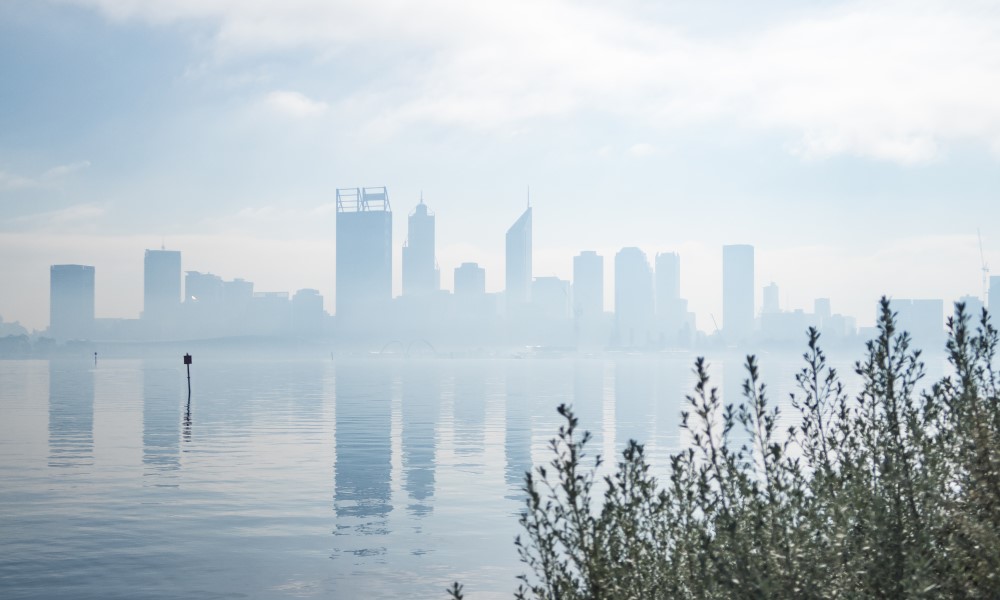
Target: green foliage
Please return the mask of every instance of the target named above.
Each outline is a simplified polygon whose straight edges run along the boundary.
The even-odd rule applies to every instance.
[[[770,404],[754,357],[747,357],[743,400],[737,405],[723,405],[700,357],[694,365],[697,383],[681,422],[693,443],[672,457],[668,481],[654,479],[640,444],[630,440],[612,474],[595,486],[600,457],[589,459],[586,450],[590,435],[579,431],[577,419],[566,405],[558,408],[565,421],[551,445],[553,460],[525,476],[526,505],[520,520],[524,533],[515,544],[530,573],[520,576],[518,599],[800,598],[1000,598],[1000,400],[995,362],[998,336],[984,311],[975,330],[960,303],[949,323],[948,359],[954,372],[921,392],[924,365],[906,333],[898,332],[887,300],[882,298],[877,339],[868,342],[865,358],[854,365],[863,385],[851,400],[820,347],[818,332],[812,328],[792,404],[799,414],[799,427],[777,432],[778,409]]]

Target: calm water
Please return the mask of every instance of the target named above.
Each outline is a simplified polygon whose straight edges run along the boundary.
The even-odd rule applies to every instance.
[[[493,360],[348,359],[309,362],[223,361],[200,356],[193,370],[193,396],[188,406],[183,365],[177,360],[0,361],[0,598],[445,598],[444,589],[453,579],[462,580],[472,598],[511,598],[520,569],[514,545],[523,471],[549,458],[545,447],[561,422],[554,407],[572,402],[584,427],[594,432],[593,452],[612,454],[633,437],[642,441],[661,474],[668,454],[680,447],[679,412],[692,385],[691,356],[660,358]],[[764,376],[780,384],[772,395],[784,404],[798,361],[764,361]],[[731,398],[739,394],[742,371],[737,356],[712,366],[722,393]]]

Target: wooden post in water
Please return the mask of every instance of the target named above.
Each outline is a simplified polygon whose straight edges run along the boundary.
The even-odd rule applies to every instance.
[[[190,400],[191,394],[191,388],[190,367],[192,363],[192,356],[189,354],[185,354],[183,360],[187,370],[188,394],[188,400]]]

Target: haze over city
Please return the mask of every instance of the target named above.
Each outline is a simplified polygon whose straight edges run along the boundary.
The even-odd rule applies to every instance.
[[[437,216],[437,255],[443,289],[452,289],[451,272],[465,261],[485,267],[489,293],[504,290],[504,231],[524,209],[529,185],[534,214],[534,275],[572,279],[572,256],[588,248],[605,256],[605,308],[614,309],[612,257],[625,246],[681,255],[681,289],[704,332],[722,312],[722,245],[751,243],[756,249],[757,306],[763,284],[779,283],[782,308],[811,310],[814,298],[829,297],[836,309],[870,326],[878,296],[953,299],[982,293],[982,263],[1000,264],[996,171],[1000,141],[1000,17],[992,5],[976,2],[773,3],[736,7],[722,2],[624,3],[614,7],[560,2],[401,6],[394,4],[139,2],[6,2],[0,9],[0,63],[7,91],[0,100],[0,316],[40,331],[48,325],[49,265],[69,263],[96,265],[96,316],[134,318],[142,311],[142,251],[163,246],[184,252],[184,268],[252,281],[262,290],[317,289],[335,310],[335,189],[363,185],[387,185],[397,214],[393,229],[394,295],[402,293],[401,250],[407,232],[402,219],[423,197]]]

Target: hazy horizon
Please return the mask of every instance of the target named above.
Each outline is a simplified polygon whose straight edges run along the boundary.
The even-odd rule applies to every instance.
[[[613,256],[624,246],[681,255],[681,292],[705,332],[722,312],[722,245],[746,243],[756,247],[756,302],[765,284],[780,285],[782,309],[811,308],[814,297],[830,297],[834,309],[870,326],[879,296],[953,299],[983,293],[978,228],[987,264],[1000,265],[1000,211],[996,181],[1000,144],[1000,11],[984,2],[772,2],[740,7],[721,2],[623,3],[514,2],[470,5],[441,2],[411,6],[387,2],[335,4],[311,0],[277,3],[112,0],[43,2],[16,0],[0,5],[0,63],[7,91],[0,98],[0,317],[42,330],[48,323],[49,264],[74,263],[96,266],[96,316],[135,318],[142,309],[143,250],[162,246],[183,252],[183,268],[250,280],[260,292],[318,288],[334,312],[335,189],[387,185],[393,209],[394,295],[401,292],[400,254],[408,215],[422,197],[437,217],[437,256],[443,287],[451,290],[453,269],[465,261],[485,266],[488,292],[503,290],[505,231],[524,209],[529,184],[534,217],[534,275],[572,279],[572,258],[582,250],[596,250],[605,257],[605,309],[613,309]]]

